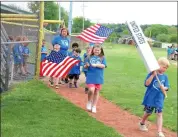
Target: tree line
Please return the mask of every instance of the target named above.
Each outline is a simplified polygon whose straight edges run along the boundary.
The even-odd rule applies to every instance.
[[[154,24],[150,25],[144,24],[146,25],[141,25],[141,27],[146,37],[148,37],[154,39],[154,40],[162,42],[177,43],[177,30],[178,26],[176,25],[168,25]],[[53,1],[45,1],[44,4],[44,19],[53,20],[58,20],[59,18],[59,7],[57,3]],[[126,25],[123,23],[119,24],[107,23],[100,23],[100,24],[110,28],[114,29],[114,31],[111,35],[107,40],[110,41],[115,38],[119,38],[123,36],[124,35],[130,35]],[[76,17],[72,19],[72,33],[81,33],[83,29],[83,17]],[[39,2],[28,2],[28,6],[29,10],[35,14],[37,14],[39,11],[39,6],[40,8]],[[61,19],[64,20],[66,26],[68,26],[68,17],[69,13],[62,7],[60,8],[61,12]],[[95,23],[92,22],[88,19],[84,18],[84,29],[88,28],[89,27]],[[51,24],[47,26],[47,29],[54,31],[58,31],[57,30],[59,27],[59,25],[55,24]]]

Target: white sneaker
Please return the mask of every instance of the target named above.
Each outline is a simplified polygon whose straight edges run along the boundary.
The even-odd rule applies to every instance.
[[[163,133],[164,132],[158,132],[157,137],[165,137]]]
[[[87,110],[91,111],[92,107],[92,104],[89,100],[86,107],[87,109]]]
[[[92,113],[96,113],[96,106],[93,106],[92,109]]]
[[[146,131],[144,132],[148,131],[148,127],[147,129],[146,125],[142,125],[139,121],[139,129],[142,131]]]

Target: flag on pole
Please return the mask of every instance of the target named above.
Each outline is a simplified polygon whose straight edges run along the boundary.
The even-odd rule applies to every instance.
[[[95,24],[97,25],[94,25],[84,30],[83,31],[81,34],[76,37],[86,42],[93,43],[103,43],[109,36],[113,31],[113,29],[108,28],[99,24]]]
[[[73,66],[77,64],[78,62],[79,64],[79,60],[77,60],[71,57],[67,56],[55,51],[52,51],[49,56],[47,56],[45,60],[42,62],[41,63],[41,67],[40,69],[42,76],[47,76],[51,77],[62,78],[66,77],[69,72]]]

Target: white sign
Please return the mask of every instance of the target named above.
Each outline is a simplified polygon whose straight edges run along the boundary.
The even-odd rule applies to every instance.
[[[136,44],[136,47],[140,55],[141,56],[148,71],[149,72],[151,72],[160,68],[156,59],[146,39],[146,38],[143,33],[141,27],[134,21],[130,21],[132,22],[126,22],[129,30],[132,35],[134,40]]]

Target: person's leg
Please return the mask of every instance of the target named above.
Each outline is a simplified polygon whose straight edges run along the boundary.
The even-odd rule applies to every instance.
[[[140,122],[139,123],[139,129],[142,131],[148,131],[147,127],[146,127],[145,123],[148,118],[152,113],[154,108],[153,107],[149,107],[145,106],[144,111],[145,111],[143,116]]]
[[[89,90],[88,95],[87,110],[91,110],[92,109],[93,95],[95,90],[95,86],[92,85],[94,84],[89,84],[88,86]]]
[[[54,84],[54,80],[53,82],[54,78],[52,77],[50,77],[49,82],[50,82],[50,86],[53,86]]]
[[[94,113],[96,113],[96,107],[99,97],[99,92],[101,89],[101,85],[100,84],[96,84],[95,87],[95,89],[93,97],[92,111]]]
[[[58,89],[59,87],[59,78],[55,78],[55,88]]]
[[[78,88],[78,83],[77,82],[79,78],[79,76],[80,75],[76,74],[74,76],[74,84],[75,88]]]
[[[74,77],[72,74],[69,74],[69,88],[72,88],[72,81]]]
[[[86,82],[85,84],[85,91],[86,95],[88,92],[88,88]],[[86,79],[87,75],[87,71],[84,71],[85,77]]]

